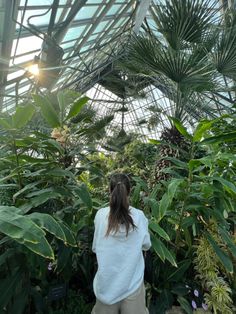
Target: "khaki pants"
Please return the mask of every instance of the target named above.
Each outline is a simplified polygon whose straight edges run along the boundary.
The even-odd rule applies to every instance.
[[[93,309],[91,314],[149,314],[149,312],[147,308],[146,309],[145,294],[145,289],[144,282],[137,291],[136,291],[131,295],[125,299],[121,301],[111,305],[108,305],[104,304],[98,300],[96,300],[96,303]]]

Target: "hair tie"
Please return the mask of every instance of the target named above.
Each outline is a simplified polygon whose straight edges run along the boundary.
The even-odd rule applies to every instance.
[[[119,185],[123,183],[120,181],[116,184]]]

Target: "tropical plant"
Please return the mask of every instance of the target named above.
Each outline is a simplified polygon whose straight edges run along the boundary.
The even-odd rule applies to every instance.
[[[178,120],[173,120],[176,127],[183,136],[187,138],[190,143],[190,156],[188,160],[182,161],[174,157],[163,158],[170,162],[170,166],[164,170],[173,175],[164,186],[157,184],[150,192],[145,182],[141,181],[137,183],[133,196],[134,204],[144,204],[144,209],[150,218],[149,228],[151,233],[153,250],[147,257],[147,268],[146,279],[149,283],[150,303],[151,313],[164,313],[173,303],[178,302],[187,313],[192,313],[192,308],[186,285],[192,287],[194,282],[204,293],[205,302],[209,309],[213,309],[217,313],[222,313],[222,309],[233,313],[233,304],[235,281],[234,277],[236,252],[236,246],[234,237],[236,194],[236,188],[234,184],[236,171],[235,160],[235,145],[232,146],[236,137],[236,131],[232,127],[235,123],[234,114],[211,120],[204,120],[199,123],[191,136]],[[201,243],[205,244],[205,252],[212,252],[211,256],[204,255]],[[209,268],[209,257],[214,263],[214,268]],[[226,130],[231,126],[230,132],[223,132],[223,124]],[[217,127],[220,126],[220,135]],[[171,263],[168,267],[167,261]],[[196,272],[193,270],[195,264]],[[201,152],[199,157],[199,148]]]
[[[224,112],[230,112],[233,101],[233,71],[236,58],[235,39],[235,11],[229,10],[220,16],[220,8],[217,1],[203,0],[188,0],[184,1],[172,0],[170,1],[162,1],[160,5],[156,0],[150,10],[154,24],[150,25],[146,22],[147,28],[140,34],[133,37],[126,55],[120,66],[127,71],[140,77],[148,79],[155,86],[169,99],[169,110],[161,111],[158,118],[152,121],[152,127],[163,128],[159,122],[164,122],[164,128],[161,136],[163,143],[160,149],[160,159],[165,156],[173,157],[182,155],[182,147],[188,150],[188,142],[175,127],[173,121],[166,119],[166,115],[176,118],[190,127],[196,121],[202,118],[213,118]],[[163,174],[162,170],[169,166],[168,162],[164,163],[157,160],[153,174],[153,185],[157,179],[168,179],[168,176]],[[220,102],[221,97],[225,102]]]
[[[94,217],[93,202],[86,186],[78,177],[86,168],[85,164],[83,170],[78,163],[81,156],[72,151],[73,137],[80,137],[75,133],[81,130],[77,124],[70,128],[71,119],[75,118],[88,100],[77,93],[66,91],[58,94],[55,101],[55,95],[43,97],[39,95],[33,95],[34,102],[20,105],[12,115],[2,114],[0,121],[1,135],[0,142],[3,153],[0,163],[0,190],[5,192],[5,197],[0,208],[0,269],[1,313],[24,313],[26,308],[34,312],[46,312],[48,306],[47,302],[50,285],[60,282],[69,282],[73,273],[79,270],[78,265],[82,258],[75,259],[83,250],[83,244],[78,245],[80,231],[87,225],[91,226]],[[40,113],[48,125],[44,128],[45,132],[29,128],[28,124],[33,117]],[[80,152],[87,147],[82,141],[78,150]],[[65,161],[65,157],[70,157],[70,162]],[[84,129],[83,134],[87,134]]]

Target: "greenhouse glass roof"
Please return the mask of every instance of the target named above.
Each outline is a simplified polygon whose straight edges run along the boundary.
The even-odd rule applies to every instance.
[[[115,117],[111,124],[111,128],[118,124],[121,128],[125,127],[128,132],[136,132],[156,138],[171,111],[173,100],[154,83],[143,85],[143,97],[134,97],[130,95],[124,97],[110,89],[104,79],[109,73],[113,73],[113,63],[124,55],[132,34],[151,29],[157,33],[157,17],[155,13],[156,6],[162,6],[163,0],[23,0],[0,0],[0,107],[2,112],[13,111],[18,102],[27,97],[38,88],[43,92],[48,90],[74,89],[87,94],[91,99],[91,103],[97,110],[99,115],[115,113]],[[227,106],[231,98],[219,93],[213,97],[215,102],[220,102]],[[160,127],[153,131],[152,125],[157,119],[160,123]],[[212,96],[208,95],[202,100],[206,103],[212,100]],[[40,73],[39,77],[35,73],[39,67]],[[232,80],[227,79],[228,85],[232,84]],[[207,1],[208,5],[217,1]],[[222,0],[217,2],[222,5]]]

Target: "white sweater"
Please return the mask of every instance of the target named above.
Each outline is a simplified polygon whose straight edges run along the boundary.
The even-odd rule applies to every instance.
[[[95,228],[92,250],[96,253],[98,265],[98,269],[94,279],[93,286],[96,298],[105,304],[113,304],[122,300],[134,293],[142,284],[144,275],[144,260],[142,250],[147,250],[151,247],[150,236],[148,230],[148,221],[144,214],[141,210],[131,207],[130,206],[130,211],[133,221],[137,228],[133,229],[132,226],[129,230],[128,236],[126,236],[126,227],[121,225],[119,230],[116,234],[110,233],[108,237],[105,237],[108,225],[109,207],[98,210],[94,220]]]

